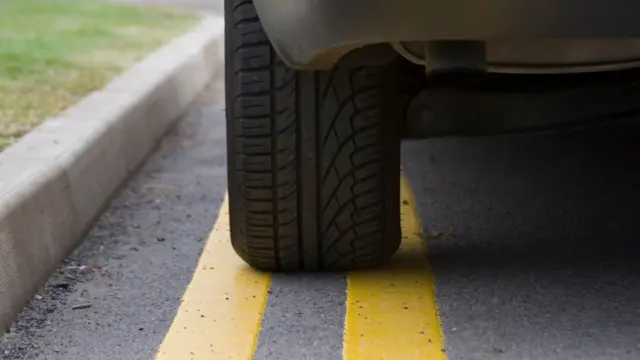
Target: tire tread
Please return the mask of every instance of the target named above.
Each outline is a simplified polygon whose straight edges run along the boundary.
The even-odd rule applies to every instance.
[[[227,0],[227,42],[227,92],[229,159],[229,186],[232,244],[240,256],[252,266],[265,270],[343,270],[377,265],[390,257],[397,249],[400,237],[398,223],[388,222],[390,211],[399,217],[398,180],[388,171],[392,167],[397,177],[399,160],[387,151],[389,146],[400,145],[385,140],[385,136],[393,137],[388,121],[384,121],[385,67],[335,68],[331,71],[314,73],[310,87],[309,75],[289,69],[278,57],[268,41],[251,0]],[[304,91],[314,92],[316,106],[312,119],[302,118],[301,101]],[[313,230],[302,227],[303,211],[312,199],[317,212]],[[303,153],[302,132],[315,134],[315,154]],[[307,155],[315,161],[315,171],[302,172]],[[313,239],[304,239],[310,231],[314,231]]]

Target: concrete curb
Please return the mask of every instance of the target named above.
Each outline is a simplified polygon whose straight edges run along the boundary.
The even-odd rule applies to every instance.
[[[0,154],[0,336],[60,262],[79,242],[117,189],[136,169],[155,146],[170,124],[179,117],[204,87],[222,62],[223,50],[223,19],[207,18],[196,28],[159,49],[108,84],[105,88],[91,94],[60,116],[48,120]]]

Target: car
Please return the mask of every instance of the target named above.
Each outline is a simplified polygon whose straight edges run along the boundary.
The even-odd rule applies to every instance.
[[[579,0],[449,0],[225,0],[225,58],[229,204],[231,243],[237,254],[249,265],[262,271],[341,271],[379,266],[389,260],[398,249],[401,241],[400,216],[400,140],[447,136],[471,136],[556,131],[626,119],[638,111],[640,50],[640,2]]]

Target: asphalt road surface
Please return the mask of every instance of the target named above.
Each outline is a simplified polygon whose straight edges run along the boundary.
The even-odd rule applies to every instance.
[[[400,255],[386,269],[346,274],[311,275],[261,274],[243,267],[228,247],[228,222],[225,197],[226,189],[223,86],[220,72],[133,180],[118,195],[79,248],[61,267],[21,316],[16,326],[0,343],[0,359],[92,360],[97,359],[254,359],[258,360],[417,359],[483,360],[502,359],[640,359],[640,281],[637,210],[640,206],[640,126],[630,124],[563,134],[487,138],[435,139],[403,144],[403,232],[406,238]],[[417,250],[423,238],[427,238],[428,256]]]

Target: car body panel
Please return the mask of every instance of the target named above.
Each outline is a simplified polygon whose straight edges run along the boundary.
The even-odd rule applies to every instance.
[[[636,55],[640,60],[640,42],[632,38],[640,37],[640,1],[616,0],[482,0],[450,0],[444,1],[424,0],[253,0],[263,25],[275,49],[286,64],[297,69],[329,69],[346,53],[368,44],[420,41],[447,40],[477,40],[513,43],[521,40],[527,42],[538,39],[568,39],[575,40],[630,39],[629,51],[618,51],[626,57],[620,61],[633,62]],[[598,62],[599,58],[611,58],[594,48],[582,62],[588,63]],[[563,58],[562,54],[547,54],[543,58]],[[566,58],[575,60],[575,52]],[[584,43],[577,46],[584,53]],[[512,59],[518,57],[511,53],[507,56]],[[567,47],[559,46],[560,51],[566,51]],[[523,55],[532,51],[524,48]]]

